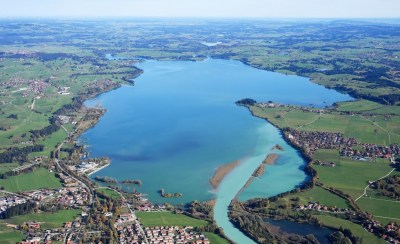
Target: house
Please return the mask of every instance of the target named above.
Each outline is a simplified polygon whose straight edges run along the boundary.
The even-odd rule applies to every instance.
[[[32,222],[28,222],[27,224],[29,229],[31,229],[35,230],[40,229],[40,224],[38,223]]]

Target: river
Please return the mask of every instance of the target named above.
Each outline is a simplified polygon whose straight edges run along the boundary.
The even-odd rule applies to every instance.
[[[240,201],[255,197],[268,197],[292,189],[307,178],[302,169],[305,163],[298,153],[283,140],[279,130],[263,120],[251,116],[247,109],[235,105],[236,101],[243,98],[250,98],[260,101],[268,101],[304,105],[325,106],[337,101],[350,100],[348,96],[310,82],[307,78],[280,74],[256,69],[235,61],[209,59],[201,62],[163,61],[147,61],[138,65],[145,73],[136,79],[135,86],[124,86],[86,102],[89,107],[101,103],[108,110],[97,125],[83,134],[80,139],[86,141],[92,156],[109,156],[112,161],[111,165],[93,175],[108,176],[120,179],[139,179],[143,182],[142,186],[136,186],[137,190],[149,194],[149,199],[155,202],[168,202],[175,204],[198,200],[202,201],[216,198],[215,219],[218,225],[223,228],[228,237],[239,243],[251,243],[250,239],[232,226],[227,217],[227,207],[236,194],[275,144],[281,144],[285,150],[277,152],[281,155],[274,166],[268,166],[265,175],[251,184],[239,197]],[[240,159],[242,163],[227,176],[216,191],[212,190],[209,180],[218,166]],[[178,192],[183,194],[182,198],[164,199],[157,193],[161,188],[170,193]]]

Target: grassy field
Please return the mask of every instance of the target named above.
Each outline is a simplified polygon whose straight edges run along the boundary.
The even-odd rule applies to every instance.
[[[281,128],[287,127],[307,131],[316,131],[339,132],[343,134],[347,137],[353,137],[363,143],[374,143],[380,145],[387,145],[395,143],[400,143],[400,116],[394,115],[389,118],[382,115],[376,115],[372,116],[367,114],[363,115],[343,115],[335,111],[321,114],[309,112],[304,112],[297,108],[278,107],[276,108],[262,108],[254,106],[250,108],[255,115],[264,118],[266,118],[274,124]],[[353,105],[352,103],[348,103],[347,107],[358,107],[358,105]],[[393,111],[400,111],[399,107]]]
[[[383,240],[379,238],[363,229],[362,226],[353,223],[349,221],[325,215],[317,215],[314,217],[317,217],[322,223],[328,227],[330,227],[338,229],[341,227],[345,229],[346,228],[351,230],[352,234],[361,238],[362,238],[363,243],[387,243]]]
[[[116,199],[120,199],[121,197],[121,195],[117,193],[117,192],[112,189],[106,188],[99,188],[95,190],[97,191],[95,192],[99,192],[109,197]]]
[[[342,111],[351,111],[349,112],[356,111],[369,111],[384,107],[383,105],[372,101],[364,100],[357,100],[359,101],[344,102],[338,103],[338,105],[337,110]]]
[[[374,162],[355,161],[341,158],[336,154],[334,150],[322,150],[314,155],[316,159],[331,161],[336,163],[336,167],[329,167],[317,165],[312,166],[318,173],[319,181],[328,187],[332,187],[341,190],[349,195],[353,198],[356,198],[362,194],[364,189],[370,180],[376,180],[390,172],[392,169],[389,165],[389,161],[378,160]]]
[[[0,221],[0,223],[8,223],[18,225],[31,221],[42,222],[41,227],[41,229],[45,229],[58,228],[62,227],[63,223],[69,221],[73,221],[75,217],[81,213],[81,210],[61,210],[55,213],[51,213],[43,212],[39,214],[36,213],[19,216],[15,216],[9,219],[3,220]]]
[[[285,120],[289,127],[296,128],[301,127],[308,124],[313,122],[314,121],[319,118],[319,114],[315,113],[305,113],[300,111],[294,110],[287,112],[284,116],[284,120]]]
[[[365,111],[372,112],[378,114],[391,114],[400,115],[400,107],[398,106],[392,106],[384,105],[371,101],[361,99],[361,100],[354,101],[350,102],[344,102],[338,103],[337,111],[362,112],[367,112]]]
[[[43,152],[33,153],[30,155],[35,156],[44,155],[49,156],[50,154],[50,152],[54,150],[57,144],[61,143],[63,141],[67,138],[67,132],[61,128],[58,131],[45,138],[40,142],[38,143],[44,145],[45,147]]]
[[[178,226],[182,227],[187,226],[197,227],[206,225],[207,223],[206,221],[202,220],[195,219],[182,214],[176,214],[169,212],[136,212],[137,217],[140,218],[141,223],[146,227],[157,226]]]
[[[0,174],[10,171],[15,168],[19,167],[21,165],[18,163],[2,163],[4,164],[0,164]]]
[[[209,239],[210,243],[215,244],[228,244],[229,242],[225,239],[216,234],[209,232],[204,232],[205,236]]]
[[[6,226],[6,224],[2,223],[0,223],[0,243],[9,244],[14,244],[19,242],[23,240],[25,236],[19,231],[17,231],[11,228]]]
[[[377,220],[379,220],[381,223],[386,224],[390,222],[395,222],[400,223],[400,201],[389,200],[376,198],[362,197],[357,202],[358,205],[364,210],[368,212],[373,214]]]
[[[334,206],[342,208],[349,208],[349,207],[345,199],[342,198],[322,188],[316,186],[310,190],[303,192],[295,194],[295,196],[299,197],[299,203],[302,204],[306,204],[311,201],[315,201],[318,202],[323,205],[330,206]]]
[[[4,187],[6,191],[14,192],[18,192],[32,190],[42,188],[47,188],[56,189],[61,187],[62,185],[58,178],[56,178],[54,173],[50,172],[44,168],[39,168],[34,171],[26,174],[16,175],[18,176],[12,176],[6,179],[0,179],[0,186]]]

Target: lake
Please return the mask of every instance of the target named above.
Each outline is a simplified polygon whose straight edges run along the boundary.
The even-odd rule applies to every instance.
[[[284,220],[280,220],[266,219],[266,222],[274,226],[279,228],[282,231],[290,233],[294,233],[296,234],[305,236],[306,235],[313,234],[316,239],[322,244],[327,244],[331,243],[329,240],[329,235],[335,232],[334,231],[334,230],[323,227],[306,224],[298,223]]]
[[[215,218],[219,226],[223,227],[228,236],[240,243],[247,243],[249,239],[232,227],[227,218],[227,207],[232,199],[276,143],[282,145],[285,150],[278,152],[281,156],[274,165],[267,167],[265,175],[256,180],[238,197],[243,200],[255,197],[266,197],[290,190],[305,180],[306,176],[302,169],[305,163],[297,151],[292,148],[283,140],[279,130],[263,120],[252,116],[246,108],[235,105],[236,101],[245,98],[250,98],[260,101],[268,101],[322,107],[338,101],[351,100],[351,97],[310,82],[307,78],[280,74],[256,69],[235,61],[207,59],[201,62],[167,61],[147,61],[136,65],[144,70],[144,74],[137,78],[134,86],[125,86],[101,95],[95,99],[87,101],[86,105],[93,106],[99,103],[108,110],[96,126],[84,133],[81,138],[88,146],[92,156],[108,156],[112,161],[111,165],[91,176],[110,176],[120,180],[129,179],[139,179],[143,182],[142,186],[135,186],[138,191],[147,193],[150,200],[154,202],[186,203],[194,200],[205,201],[216,197]],[[209,181],[217,167],[236,160],[243,160],[241,164],[226,177],[216,191],[211,188]],[[167,199],[160,196],[158,192],[161,188],[170,193],[181,192],[184,197]]]

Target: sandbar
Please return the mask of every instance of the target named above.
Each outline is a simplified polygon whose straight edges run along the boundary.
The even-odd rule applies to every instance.
[[[265,168],[267,164],[263,164],[265,163],[261,164],[253,173],[252,176],[254,177],[258,177],[264,174],[265,172]]]
[[[263,161],[257,168],[253,173],[246,183],[235,196],[234,200],[237,200],[239,195],[246,189],[248,188],[255,178],[260,176],[264,174],[265,172],[265,168],[268,164],[270,165],[275,163],[279,156],[278,154],[268,154],[266,158]]]
[[[237,160],[230,163],[218,167],[213,176],[210,180],[210,184],[212,185],[214,189],[218,188],[219,185],[225,176],[232,170],[239,165],[241,161],[239,160]]]
[[[267,156],[262,163],[265,164],[274,164],[277,159],[278,159],[279,155],[277,154],[271,153],[273,154],[268,154]]]

